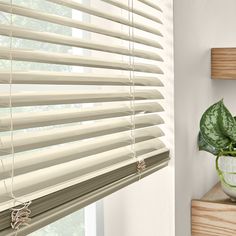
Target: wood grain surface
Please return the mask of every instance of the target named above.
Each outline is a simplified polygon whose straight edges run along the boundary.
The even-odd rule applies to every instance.
[[[211,75],[212,79],[236,79],[236,48],[212,48],[211,51]]]
[[[201,199],[192,201],[192,236],[236,236],[236,203],[231,202],[230,200],[222,191],[219,184],[218,184],[208,193]]]

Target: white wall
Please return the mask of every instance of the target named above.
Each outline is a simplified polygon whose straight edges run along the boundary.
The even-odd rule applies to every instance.
[[[168,167],[156,173],[143,179],[143,180],[133,184],[107,197],[103,200],[104,210],[104,236],[174,236],[174,215],[173,208],[174,210],[173,191],[173,167]]]
[[[217,180],[214,163],[215,158],[209,154],[198,151],[196,141],[199,128],[199,119],[206,108],[223,97],[227,106],[236,114],[236,81],[214,81],[210,79],[210,48],[215,47],[236,47],[236,0],[174,0],[174,29],[175,77],[175,93],[176,149],[176,236],[190,236],[190,204],[192,198],[199,198],[211,188]]]

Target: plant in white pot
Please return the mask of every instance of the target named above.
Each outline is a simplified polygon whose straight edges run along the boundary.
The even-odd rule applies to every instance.
[[[231,200],[236,201],[236,120],[225,106],[222,100],[209,107],[202,116],[200,123],[200,130],[198,138],[198,142],[199,150],[203,150],[211,153],[216,156],[216,169],[220,179],[222,188],[225,193],[230,196]]]

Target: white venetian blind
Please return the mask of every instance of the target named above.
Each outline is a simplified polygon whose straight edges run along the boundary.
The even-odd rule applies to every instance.
[[[168,150],[161,139],[164,134],[162,130],[164,109],[162,104],[164,100],[163,90],[164,57],[163,59],[162,10],[156,1],[140,0],[28,0],[0,1],[0,60],[0,187],[0,212],[4,212],[18,202],[32,201],[32,206],[40,199],[58,194],[57,198],[63,197],[61,191],[66,190],[69,197],[71,187],[76,186],[80,197],[105,187],[130,176],[142,177],[142,173],[149,169],[159,169],[168,163]],[[139,167],[140,162],[145,164],[147,169]],[[81,190],[82,184],[86,190]],[[60,204],[68,200],[63,200]]]

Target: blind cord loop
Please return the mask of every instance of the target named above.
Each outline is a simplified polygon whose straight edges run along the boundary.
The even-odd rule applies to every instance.
[[[129,54],[129,63],[130,69],[129,73],[130,89],[129,94],[130,92],[130,103],[131,111],[132,113],[130,119],[131,117],[131,146],[133,157],[134,158],[136,159],[137,157],[135,147],[136,140],[135,136],[135,132],[134,132],[136,127],[135,126],[135,91],[134,72],[134,39],[134,15],[133,11],[134,5],[133,0],[128,0],[129,14],[128,13],[129,22],[131,22],[131,26],[129,26]]]
[[[17,207],[12,208],[11,211],[11,225],[12,229],[17,230],[22,226],[28,226],[31,219],[30,217],[31,211],[29,208],[31,201],[28,202],[26,202]]]
[[[13,118],[12,97],[12,80],[13,66],[12,59],[13,61],[12,54],[12,49],[13,45],[12,40],[13,36],[12,29],[11,27],[10,36],[9,34],[10,40],[10,86],[10,92],[9,90],[10,96],[9,104],[10,112],[10,127],[11,147],[12,162],[11,169],[11,186],[10,195],[13,200],[13,204],[14,206],[11,210],[11,225],[12,229],[17,230],[22,226],[24,225],[28,225],[29,221],[31,220],[30,217],[31,211],[29,208],[31,201],[26,202],[22,202],[18,201],[14,194],[14,179],[15,159],[14,141],[14,137],[13,130],[14,132],[13,122]],[[12,0],[11,0],[10,25],[12,26],[13,24],[13,19]],[[20,202],[21,204],[19,206],[15,207],[16,202]]]
[[[140,180],[142,176],[142,172],[146,170],[146,164],[144,159],[140,160],[138,160],[137,163],[137,172],[139,176],[139,180]]]

